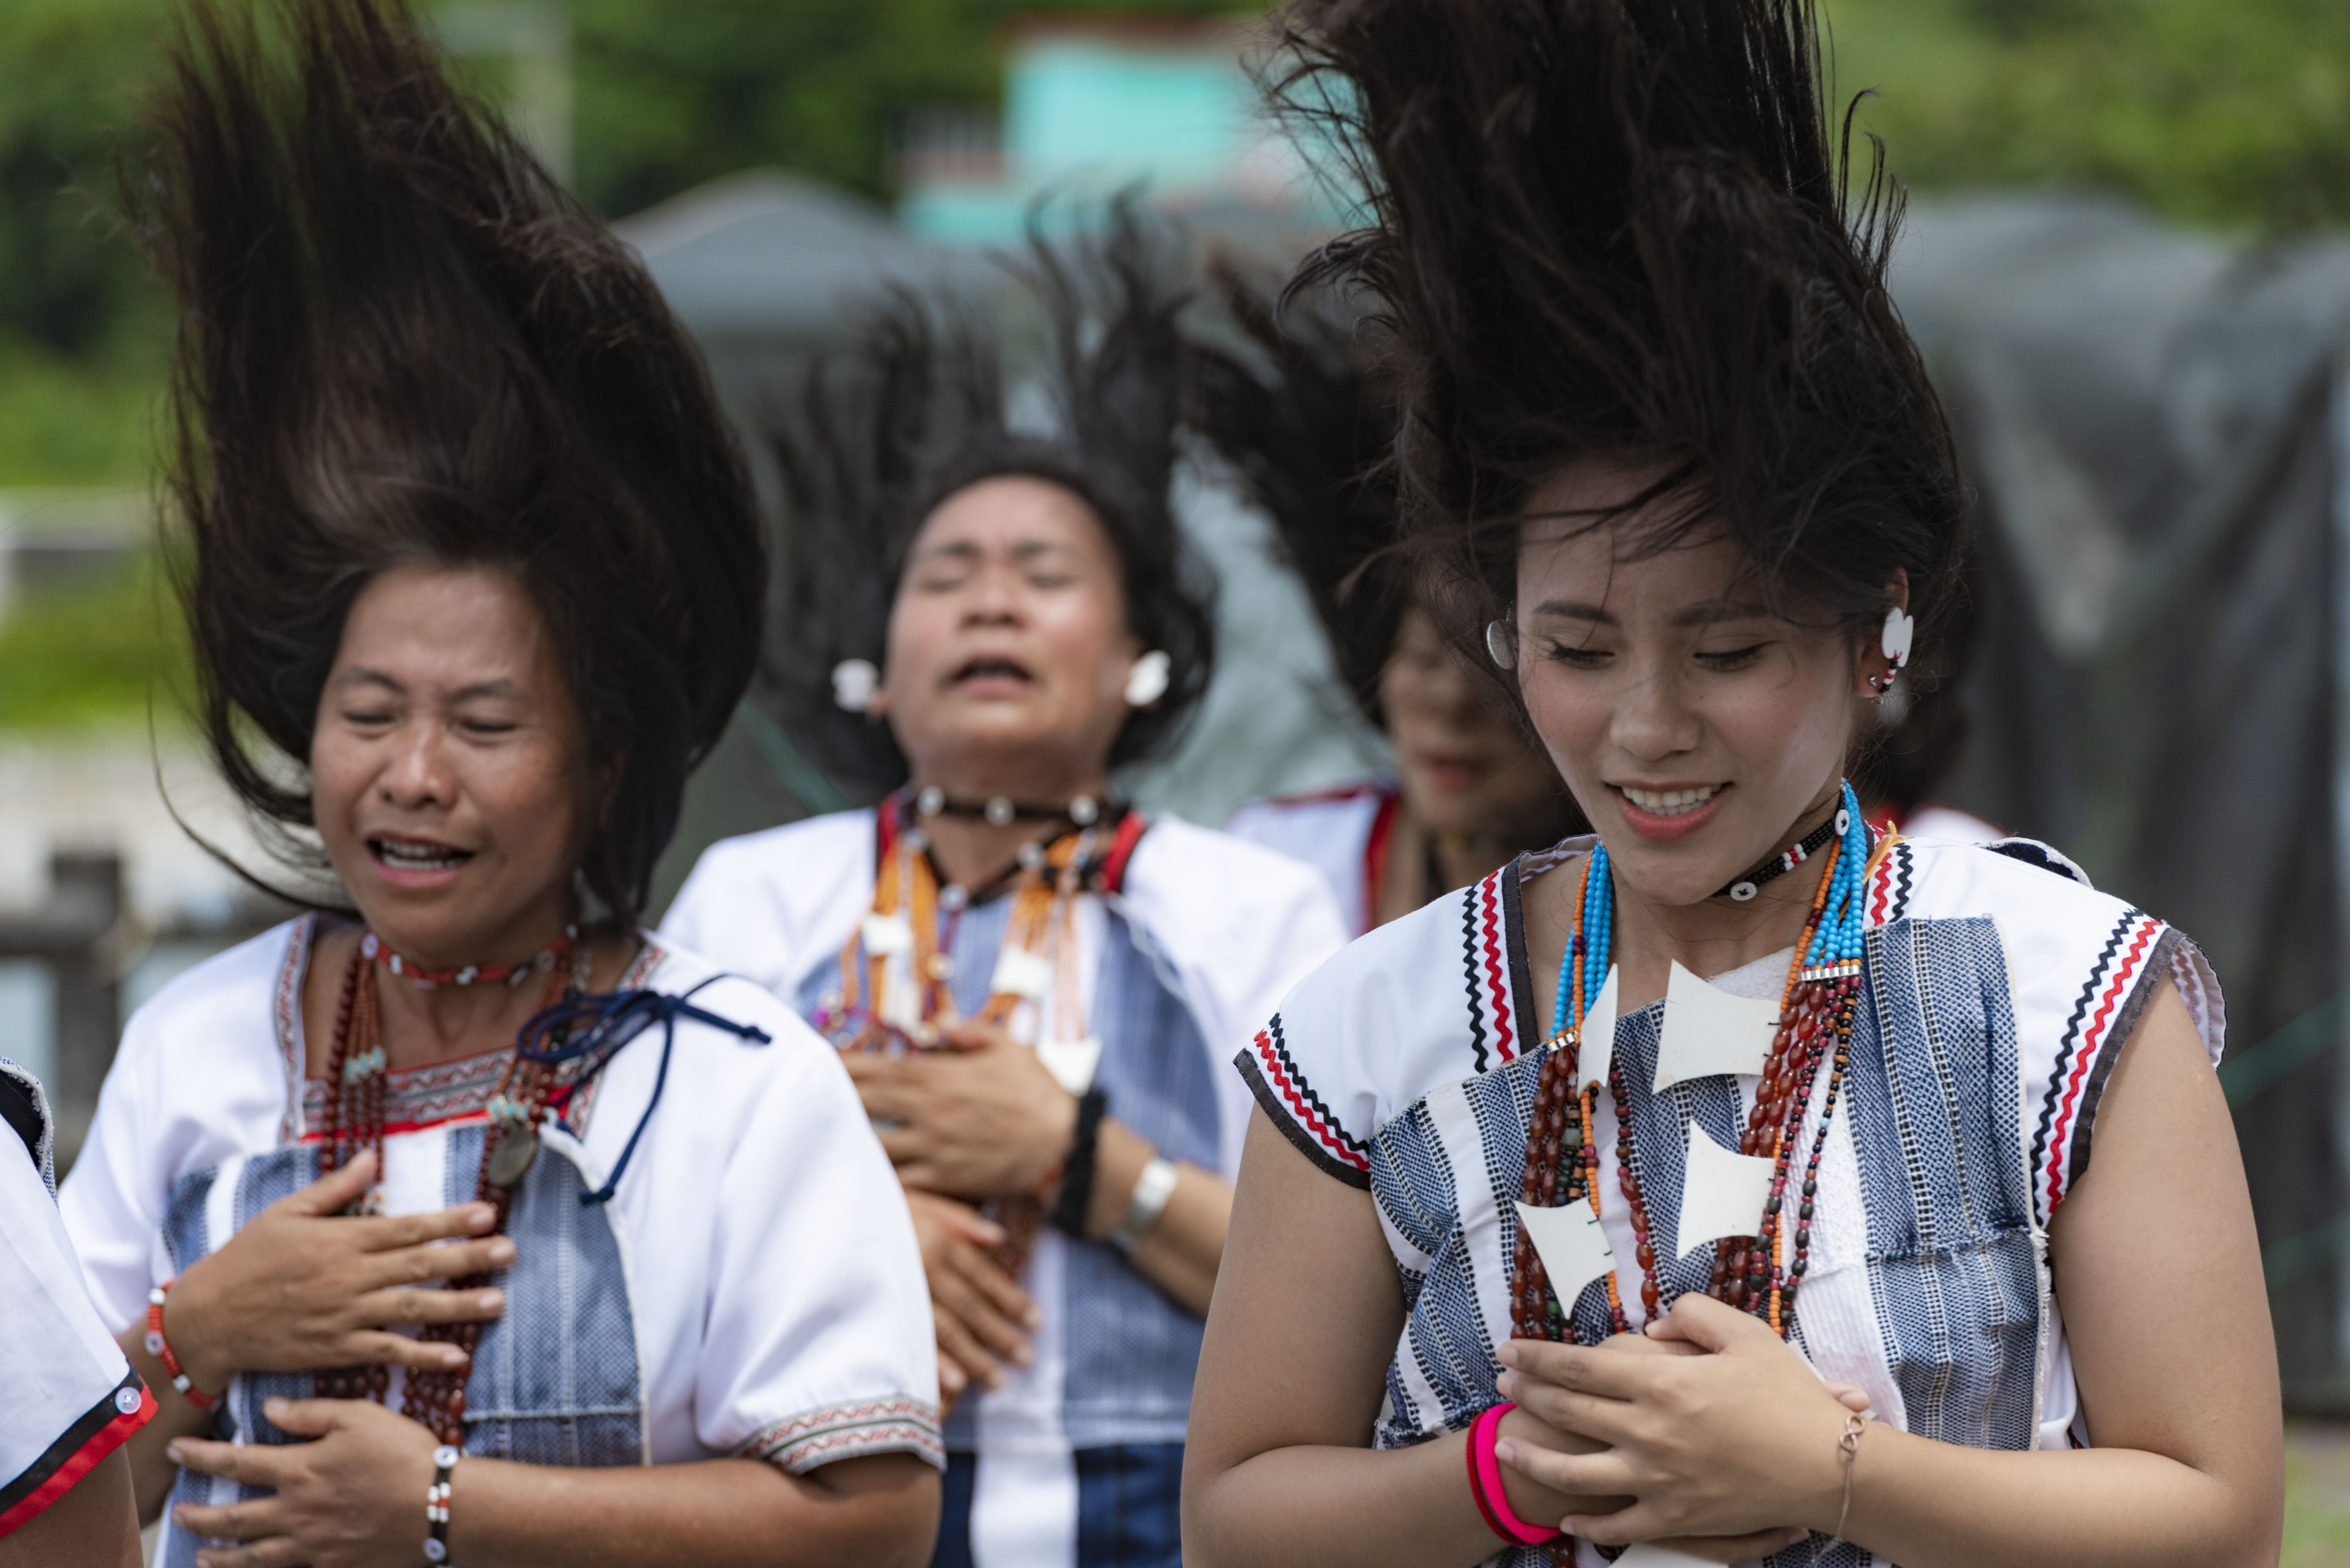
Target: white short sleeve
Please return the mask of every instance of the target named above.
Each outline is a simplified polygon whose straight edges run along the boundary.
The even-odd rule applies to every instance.
[[[0,1125],[0,1320],[6,1327],[0,1334],[0,1537],[19,1528],[54,1502],[154,1414],[157,1406],[94,1310],[53,1198],[26,1147],[10,1128]]]

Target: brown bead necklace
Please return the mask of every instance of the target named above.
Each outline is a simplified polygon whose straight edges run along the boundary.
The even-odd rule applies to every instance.
[[[1783,990],[1778,1023],[1754,1107],[1741,1136],[1741,1153],[1773,1160],[1773,1182],[1757,1234],[1718,1241],[1706,1293],[1764,1319],[1783,1337],[1792,1331],[1794,1303],[1807,1266],[1820,1165],[1846,1072],[1860,985],[1857,962],[1807,965],[1834,890],[1856,888],[1866,875],[1837,864],[1857,846],[1839,844],[1830,850]],[[1587,1199],[1599,1213],[1598,1154],[1593,1126],[1597,1085],[1577,1089],[1585,994],[1563,971],[1562,1013],[1572,1020],[1550,1043],[1537,1079],[1520,1195],[1529,1204],[1553,1206]],[[1607,1085],[1617,1116],[1618,1187],[1630,1210],[1645,1312],[1651,1320],[1671,1306],[1659,1283],[1654,1239],[1637,1170],[1628,1088],[1621,1065],[1611,1059]],[[1561,1341],[1575,1336],[1569,1303],[1558,1301],[1530,1237],[1521,1228],[1513,1259],[1511,1304],[1514,1336]],[[1796,1221],[1790,1257],[1784,1210],[1803,1121],[1823,1071],[1827,1078],[1820,1117],[1797,1191]],[[1604,860],[1587,857],[1568,950],[1570,966],[1585,953],[1593,911],[1608,892],[1592,888],[1592,877],[1608,875]],[[1606,1278],[1613,1333],[1630,1331],[1613,1271]]]
[[[380,998],[372,971],[382,946],[369,931],[356,947],[342,979],[327,1080],[328,1108],[318,1160],[320,1176],[343,1167],[367,1148],[377,1153],[377,1186],[347,1212],[380,1212],[389,1058],[382,1042]],[[533,1162],[538,1147],[538,1129],[556,1084],[556,1069],[515,1053],[488,1104],[492,1118],[476,1179],[475,1199],[491,1203],[496,1215],[490,1235],[505,1231],[515,1191]],[[482,1323],[424,1325],[418,1337],[463,1348],[467,1362],[457,1369],[409,1368],[404,1383],[401,1413],[429,1428],[442,1444],[463,1447],[466,1382]],[[390,1380],[388,1366],[371,1366],[321,1372],[313,1379],[320,1397],[386,1401]],[[593,963],[588,949],[566,940],[552,954],[570,949],[570,962],[559,968],[552,957],[536,965],[546,972],[540,1007],[585,993]],[[447,1281],[446,1290],[479,1289],[490,1282],[488,1274]]]

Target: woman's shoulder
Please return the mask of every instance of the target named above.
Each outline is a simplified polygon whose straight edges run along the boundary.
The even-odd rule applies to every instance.
[[[829,814],[717,842],[704,851],[661,920],[663,940],[775,988],[794,984],[811,947],[836,942],[869,899],[874,871],[874,814],[870,808]]]
[[[275,1063],[286,1041],[297,1037],[304,958],[314,937],[317,918],[305,914],[201,961],[166,981],[127,1022],[118,1058],[136,1058],[147,1052],[165,1048],[215,1066],[225,1058],[258,1054]]]

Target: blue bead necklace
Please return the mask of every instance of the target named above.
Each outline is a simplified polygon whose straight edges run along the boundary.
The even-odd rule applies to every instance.
[[[1808,981],[1856,974],[1862,954],[1863,881],[1870,849],[1868,831],[1851,784],[1846,781],[1835,823],[1839,846],[1826,902],[1804,957],[1798,979]],[[1611,965],[1614,903],[1610,859],[1604,845],[1596,845],[1591,852],[1579,920],[1561,961],[1551,1031],[1553,1037],[1565,1033],[1573,1019],[1587,1012],[1599,994]]]

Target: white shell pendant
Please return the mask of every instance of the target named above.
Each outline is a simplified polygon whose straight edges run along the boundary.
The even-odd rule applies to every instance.
[[[1101,1038],[1090,1035],[1079,1040],[1056,1039],[1039,1041],[1035,1047],[1037,1057],[1063,1088],[1072,1095],[1083,1095],[1091,1085],[1103,1049]]]
[[[1681,1207],[1675,1235],[1678,1256],[1684,1257],[1697,1248],[1725,1238],[1757,1235],[1773,1180],[1773,1162],[1766,1158],[1742,1155],[1719,1145],[1701,1127],[1690,1125]]]
[[[1674,1084],[1721,1075],[1760,1075],[1764,1071],[1778,1028],[1778,1003],[1736,997],[1715,987],[1675,962],[1669,972],[1654,1089],[1659,1093]]]
[[[1578,1090],[1606,1085],[1609,1078],[1618,1009],[1620,967],[1611,965],[1600,990],[1585,1014],[1580,1028],[1580,1054],[1578,1058]]]
[[[1614,1271],[1615,1259],[1599,1219],[1586,1201],[1579,1199],[1561,1207],[1536,1207],[1519,1200],[1516,1205],[1519,1220],[1533,1243],[1558,1301],[1570,1308],[1585,1286]]]

